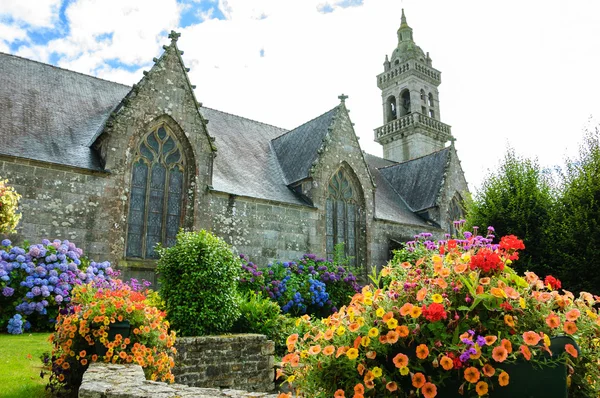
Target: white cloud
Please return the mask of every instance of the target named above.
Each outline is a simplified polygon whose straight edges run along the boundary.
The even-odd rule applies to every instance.
[[[0,16],[10,16],[15,20],[36,27],[50,27],[57,21],[61,0],[0,0]]]

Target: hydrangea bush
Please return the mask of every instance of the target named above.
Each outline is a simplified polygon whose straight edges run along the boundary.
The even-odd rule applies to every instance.
[[[288,354],[283,358],[284,372],[293,387],[310,397],[393,397],[486,396],[523,377],[510,369],[516,362],[531,363],[533,367],[563,365],[569,368],[570,396],[579,397],[600,396],[600,358],[599,354],[600,320],[597,307],[600,297],[583,292],[576,298],[570,291],[558,291],[561,282],[551,277],[541,278],[531,272],[519,277],[510,266],[524,247],[522,241],[513,236],[504,237],[497,243],[493,243],[491,232],[485,238],[466,232],[463,239],[451,239],[435,242],[422,234],[380,272],[387,281],[386,287],[368,286],[354,296],[351,303],[326,319],[301,318],[300,330],[288,337]],[[569,336],[561,347],[554,347],[552,337]]]
[[[3,330],[7,325],[9,333],[18,334],[26,330],[51,330],[61,305],[69,302],[72,288],[77,285],[109,279],[113,272],[109,262],[100,263],[90,262],[84,257],[81,249],[76,247],[72,242],[56,240],[52,242],[44,239],[41,244],[30,245],[27,250],[17,246],[12,246],[10,240],[6,239],[1,242],[0,253],[0,326]]]
[[[336,311],[339,306],[349,303],[351,297],[361,289],[350,267],[320,258],[313,254],[306,254],[297,261],[271,263],[265,268],[260,268],[249,260],[247,256],[241,254],[242,264],[242,274],[240,280],[240,290],[245,291],[251,291],[260,292],[279,304],[283,312],[295,315],[312,314],[327,316]]]

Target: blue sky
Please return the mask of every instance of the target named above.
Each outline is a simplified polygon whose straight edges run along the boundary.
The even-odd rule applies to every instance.
[[[385,57],[394,49],[403,6],[418,46],[431,55],[434,67],[442,72],[442,83],[439,88],[441,120],[451,126],[470,188],[477,188],[488,170],[496,166],[509,145],[524,156],[537,157],[543,166],[551,167],[576,154],[585,127],[596,127],[600,108],[600,3],[594,0],[540,0],[496,2],[429,0],[23,0],[0,0],[0,51],[48,63],[125,84],[134,84],[142,78],[142,71],[151,67],[153,58],[160,55],[170,29],[182,32],[178,43],[200,101],[210,107],[290,129],[335,107],[342,92],[350,96],[347,102],[361,145],[368,152],[381,155],[381,147],[373,141],[373,130],[383,124],[381,94],[375,83]]]

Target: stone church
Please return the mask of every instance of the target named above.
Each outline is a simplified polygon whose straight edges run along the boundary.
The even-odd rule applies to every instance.
[[[22,196],[19,234],[32,242],[55,238],[71,240],[95,261],[109,260],[125,271],[125,275],[154,279],[155,244],[172,245],[179,229],[209,229],[261,266],[275,260],[293,260],[308,252],[331,258],[336,243],[345,242],[345,252],[366,271],[367,267],[385,264],[393,247],[424,230],[439,236],[452,230],[452,220],[462,217],[462,200],[468,189],[453,142],[450,126],[441,122],[439,91],[441,73],[432,67],[432,59],[416,45],[403,12],[397,45],[376,80],[382,96],[383,125],[374,130],[374,140],[383,146],[383,158],[362,152],[342,96],[338,105],[290,131],[204,106],[197,102],[177,41],[179,34],[171,32],[169,45],[136,85],[127,86],[0,52],[0,179],[7,178]]]

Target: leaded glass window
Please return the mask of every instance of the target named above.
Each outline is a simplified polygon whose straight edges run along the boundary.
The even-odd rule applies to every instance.
[[[183,211],[183,204],[185,159],[181,148],[173,134],[163,125],[152,131],[143,138],[136,150],[132,168],[132,178],[129,210],[126,256],[132,258],[153,259],[158,257],[154,249],[157,242],[167,247],[175,243],[176,235],[182,223]]]
[[[359,229],[359,221],[362,210],[359,205],[357,193],[343,171],[339,170],[332,178],[328,187],[328,196],[326,202],[326,249],[328,258],[333,258],[335,245],[340,243],[344,243],[344,254],[352,258],[351,262],[354,266],[358,253],[357,237]]]

